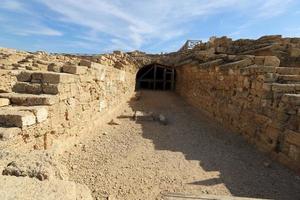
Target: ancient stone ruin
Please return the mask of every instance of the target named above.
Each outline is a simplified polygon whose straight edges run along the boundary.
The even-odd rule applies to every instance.
[[[91,192],[87,186],[69,180],[68,170],[56,159],[56,155],[62,153],[71,146],[80,142],[82,136],[90,134],[101,128],[106,123],[119,124],[115,121],[111,121],[115,112],[122,109],[124,104],[133,98],[138,99],[140,89],[165,90],[176,93],[189,104],[198,109],[209,117],[219,122],[223,127],[241,135],[254,147],[288,168],[295,173],[300,173],[300,38],[284,38],[276,35],[262,37],[256,40],[233,40],[226,37],[212,37],[208,42],[194,41],[187,43],[177,52],[155,55],[137,51],[125,53],[117,51],[111,54],[89,56],[50,54],[43,52],[26,52],[3,48],[0,51],[0,169],[0,199],[53,199],[60,195],[64,199],[92,199]],[[155,118],[168,126],[167,118],[158,114]],[[133,116],[149,118],[146,114],[137,112]]]

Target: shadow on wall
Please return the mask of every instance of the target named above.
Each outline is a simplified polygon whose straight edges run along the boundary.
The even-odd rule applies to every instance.
[[[130,101],[130,106],[135,110],[148,112],[163,113],[169,119],[169,125],[165,126],[143,121],[137,122],[141,124],[143,130],[142,137],[152,140],[156,150],[165,150],[175,152],[180,152],[184,155],[186,160],[190,160],[199,161],[199,167],[207,172],[218,171],[220,174],[218,178],[199,180],[193,181],[186,184],[197,186],[201,191],[201,187],[223,184],[227,187],[231,194],[235,196],[287,200],[300,199],[300,182],[295,173],[277,163],[270,161],[268,157],[259,152],[239,135],[230,132],[200,111],[190,106],[174,93],[170,92],[147,91],[142,91],[141,99],[138,101]]]

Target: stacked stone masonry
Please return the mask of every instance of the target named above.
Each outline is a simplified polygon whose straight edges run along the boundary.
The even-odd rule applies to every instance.
[[[262,36],[256,40],[242,39],[234,41],[230,38],[224,37],[219,38],[213,37],[206,43],[201,42],[191,49],[182,48],[178,51],[173,53],[157,55],[149,54],[137,51],[130,53],[140,66],[148,65],[154,63],[174,67],[177,75],[176,86],[176,92],[193,105],[219,121],[224,125],[244,135],[250,143],[255,143],[258,148],[271,154],[273,158],[300,172],[300,110],[299,106],[300,90],[300,38],[284,38],[280,35]]]
[[[185,64],[178,68],[178,73],[177,92],[194,106],[206,111],[211,116],[219,121],[224,125],[244,135],[251,143],[255,143],[257,147],[266,152],[269,152],[275,158],[296,170],[299,170],[300,158],[300,84],[299,80],[300,74],[300,68],[287,68],[279,67],[280,62],[278,58],[273,56],[245,56],[244,59],[223,64],[215,61],[201,64]]]
[[[102,56],[102,60],[107,60],[98,63],[76,57],[70,57],[58,55],[49,55],[43,52],[39,53],[31,54],[25,52],[7,51],[2,50],[11,56],[16,54],[17,59],[13,59],[8,62],[2,61],[2,66],[5,76],[1,76],[1,80],[0,106],[0,139],[4,141],[0,143],[0,149],[14,149],[21,144],[36,149],[45,149],[50,148],[54,140],[58,140],[61,135],[66,136],[73,136],[91,125],[93,121],[129,99],[133,95],[134,89],[136,68],[129,62],[124,59],[123,64],[116,63],[125,55],[121,53],[117,55],[106,55]],[[44,66],[37,69],[30,68],[36,63]],[[12,67],[21,63],[27,66]],[[115,60],[111,61],[112,56]]]

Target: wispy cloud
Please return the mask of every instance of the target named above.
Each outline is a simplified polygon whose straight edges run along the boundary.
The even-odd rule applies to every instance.
[[[213,14],[219,11],[220,8],[232,6],[240,1],[236,0],[224,0],[214,1],[204,0],[200,1],[196,0],[185,1],[171,0],[119,1],[115,0],[111,1],[105,0],[76,0],[78,1],[66,0],[62,1],[58,0],[43,0],[42,3],[52,10],[60,14],[60,21],[76,24],[87,28],[94,32],[106,33],[112,37],[112,43],[129,47],[126,49],[139,48],[144,44],[154,39],[167,40],[178,37],[184,34],[186,30],[182,25],[186,22],[196,17]]]
[[[141,49],[155,49],[169,47],[176,50],[176,45],[191,37],[196,39],[210,37],[206,34],[210,28],[210,34],[222,34],[231,36],[236,38],[242,36],[256,35],[252,29],[263,21],[278,18],[289,12],[297,0],[213,0],[110,0],[1,0],[0,9],[10,13],[16,13],[16,17],[6,16],[0,12],[0,28],[10,34],[25,36],[52,36],[59,38],[58,36],[63,36],[60,41],[55,41],[63,48],[67,46],[77,47],[83,49],[97,49],[105,51],[115,49],[128,50]],[[221,26],[223,30],[215,30]],[[207,20],[211,24],[204,24]],[[230,17],[234,18],[232,23]]]
[[[64,34],[62,32],[49,27],[42,22],[39,21],[40,17],[38,14],[28,8],[25,4],[18,0],[2,0],[2,1],[0,5],[0,9],[2,9],[13,13],[17,13],[18,17],[11,18],[13,17],[0,16],[1,20],[6,22],[3,26],[7,32],[9,32],[12,34],[25,36],[34,35],[56,36],[60,36]]]

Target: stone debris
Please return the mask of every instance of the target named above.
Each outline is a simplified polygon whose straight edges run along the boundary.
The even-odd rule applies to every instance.
[[[163,115],[161,114],[160,113],[158,118],[160,123],[164,125],[167,125],[168,123],[167,118]]]
[[[154,114],[151,112],[145,112],[139,111],[135,111],[133,117],[135,121],[153,121],[154,119]]]
[[[107,123],[110,125],[120,125],[120,122],[119,122],[114,119],[113,119],[109,122]]]
[[[68,172],[66,167],[57,162],[50,154],[44,153],[32,153],[20,156],[13,156],[5,159],[4,162],[7,163],[3,169],[1,174],[5,176],[27,177],[31,178],[35,178],[41,181],[48,180],[57,179],[64,180],[68,180]]]

